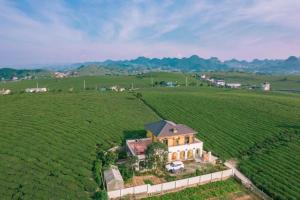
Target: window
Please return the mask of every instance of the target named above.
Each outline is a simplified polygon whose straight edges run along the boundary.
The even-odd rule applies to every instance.
[[[189,144],[190,142],[190,137],[188,136],[186,137],[185,138],[185,144]]]
[[[167,145],[168,145],[168,139],[163,139],[163,143]]]

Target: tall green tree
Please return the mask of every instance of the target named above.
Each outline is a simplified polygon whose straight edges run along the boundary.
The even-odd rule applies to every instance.
[[[168,149],[166,144],[158,142],[152,142],[148,147],[146,151],[146,164],[149,169],[152,169],[156,171],[158,170],[162,170],[167,162],[168,156]]]

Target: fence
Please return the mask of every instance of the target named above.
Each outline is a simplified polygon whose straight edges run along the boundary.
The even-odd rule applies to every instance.
[[[112,191],[108,191],[108,195],[110,199],[119,198],[120,198],[127,195],[140,195],[142,194],[149,195],[157,193],[161,193],[169,191],[187,187],[191,187],[199,184],[205,184],[211,182],[222,180],[230,177],[234,175],[234,169],[229,169],[227,170],[221,171],[209,174],[179,180],[160,184],[152,185],[146,184],[148,185],[143,185]]]

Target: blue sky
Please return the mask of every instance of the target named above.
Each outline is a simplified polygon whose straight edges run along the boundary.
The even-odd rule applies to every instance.
[[[49,1],[35,0],[0,0],[0,66],[22,66],[40,64],[51,64],[70,63],[88,61],[99,61],[107,59],[128,59],[140,56],[153,57],[181,57],[196,54],[201,57],[208,58],[213,56],[218,57],[222,60],[234,58],[250,60],[256,58],[285,58],[291,55],[299,56],[300,48],[300,0],[204,0],[174,1],[116,0],[53,0]]]

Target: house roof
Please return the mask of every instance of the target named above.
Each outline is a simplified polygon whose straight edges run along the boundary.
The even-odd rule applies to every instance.
[[[128,147],[132,150],[134,154],[139,155],[144,155],[148,146],[152,143],[152,139],[150,138],[145,138],[143,139],[131,140],[127,140],[128,142]]]
[[[113,166],[114,167],[112,167],[109,169],[104,171],[104,178],[107,184],[112,182],[114,181],[118,181],[123,182],[123,179],[118,168]]]
[[[171,121],[165,120],[162,120],[148,124],[145,125],[145,129],[151,131],[155,136],[160,137],[167,137],[179,135],[194,134],[198,133],[197,132],[191,128],[186,126],[186,125],[181,124],[177,124]]]

